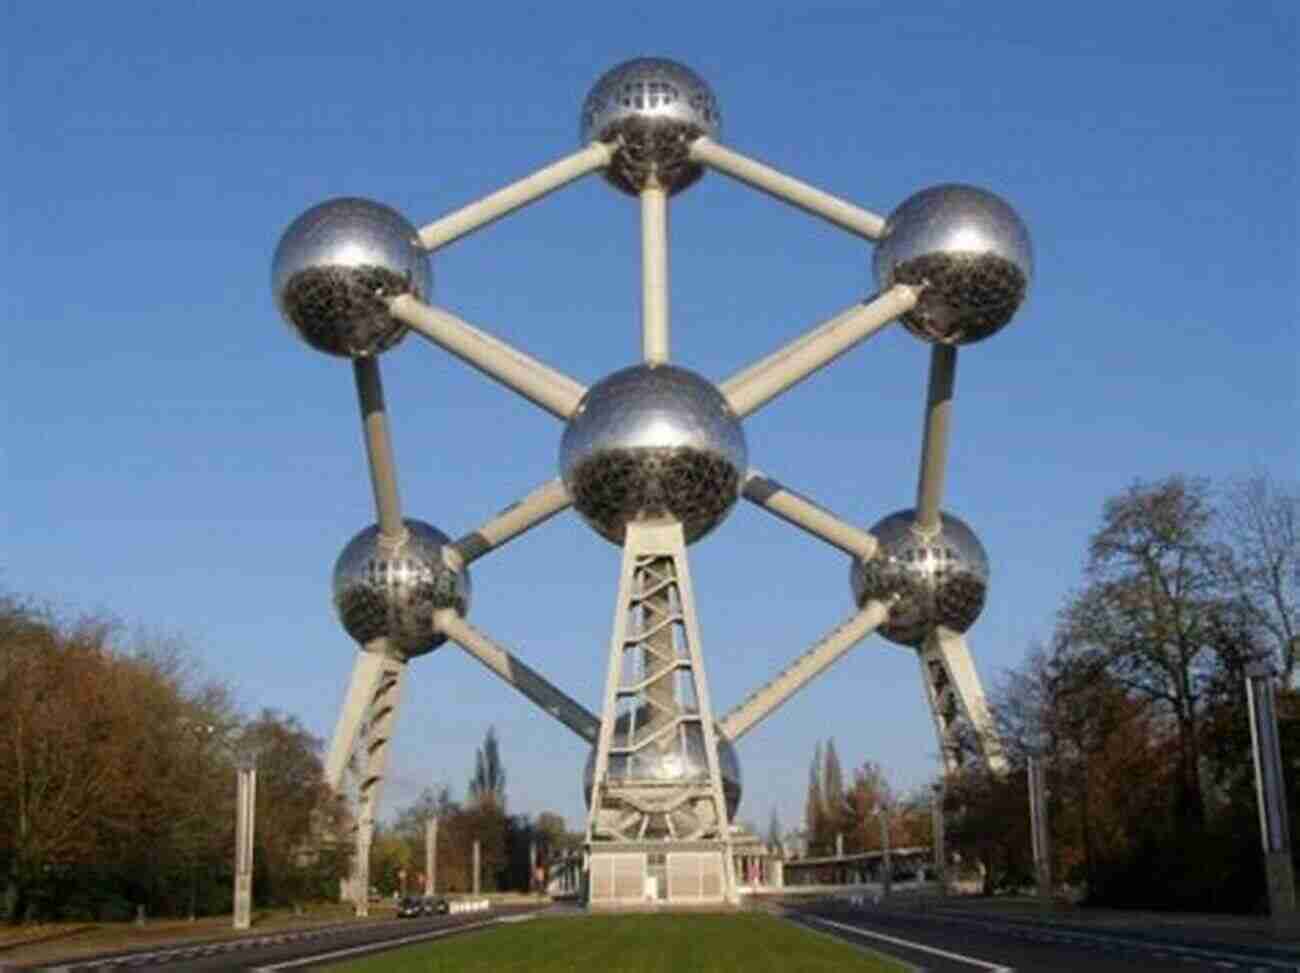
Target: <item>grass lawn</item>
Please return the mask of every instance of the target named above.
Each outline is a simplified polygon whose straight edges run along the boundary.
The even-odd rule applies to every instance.
[[[334,973],[471,973],[514,970],[542,973],[553,971],[617,971],[621,973],[863,973],[898,973],[909,968],[767,915],[673,914],[541,918],[472,932],[328,967]]]

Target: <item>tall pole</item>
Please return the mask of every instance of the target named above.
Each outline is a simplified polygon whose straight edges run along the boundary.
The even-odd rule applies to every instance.
[[[880,818],[882,842],[882,862],[883,872],[882,895],[886,899],[891,895],[892,885],[892,865],[889,814],[889,808],[882,803],[875,813]]]
[[[944,812],[945,786],[942,779],[933,788],[932,820],[934,863],[937,884],[941,896],[947,894],[947,866],[945,820]]]
[[[1044,904],[1051,900],[1052,879],[1051,864],[1050,821],[1048,812],[1045,776],[1045,770],[1041,756],[1032,754],[1028,759],[1028,783],[1032,848],[1038,896]]]
[[[475,896],[480,895],[481,865],[481,845],[480,840],[475,839],[473,843],[472,856],[472,866],[473,870],[472,883],[472,891]]]
[[[1250,722],[1257,797],[1271,916],[1276,928],[1289,931],[1300,929],[1300,912],[1297,908],[1296,894],[1278,728],[1275,706],[1273,671],[1267,664],[1255,663],[1246,672],[1246,690]]]
[[[235,879],[233,909],[233,929],[246,930],[251,926],[251,901],[254,849],[254,817],[256,802],[256,766],[251,761],[237,768],[237,806]]]
[[[436,879],[437,857],[438,819],[436,814],[426,822],[425,844],[426,860],[426,866],[425,870],[426,880],[425,895],[436,895],[437,883]]]

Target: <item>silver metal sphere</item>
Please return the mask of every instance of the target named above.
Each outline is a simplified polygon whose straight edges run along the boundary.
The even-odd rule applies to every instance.
[[[425,300],[431,292],[431,270],[428,254],[418,245],[417,230],[401,214],[383,204],[360,198],[336,198],[316,206],[298,217],[283,234],[274,255],[272,278],[273,295],[281,314],[305,342],[318,350],[347,358],[377,354],[399,342],[406,328],[388,313],[385,299],[408,293]]]
[[[697,540],[722,521],[736,502],[747,465],[747,448],[741,423],[715,385],[692,372],[672,365],[637,365],[618,371],[591,386],[565,430],[560,445],[560,472],[578,511],[597,532],[616,544],[623,544],[627,524],[671,517],[681,521],[687,543]]]
[[[926,189],[906,199],[888,218],[884,236],[875,250],[874,267],[877,286],[883,290],[897,283],[925,286],[917,306],[901,317],[911,332],[928,341],[947,344],[967,344],[990,336],[1007,324],[1023,301],[1033,275],[1033,251],[1027,228],[1010,206],[991,192],[965,185],[949,184]]]
[[[467,570],[453,571],[443,560],[443,548],[452,542],[445,534],[421,520],[405,519],[406,537],[399,545],[389,548],[374,524],[359,533],[346,545],[336,562],[333,579],[333,601],[339,617],[348,634],[363,646],[383,637],[388,640],[389,650],[405,658],[427,653],[442,644],[446,637],[435,633],[432,620],[435,611],[453,607],[463,617],[468,610],[471,586]]]
[[[653,743],[632,754],[610,753],[608,775],[611,782],[622,785],[644,782],[654,787],[675,782],[690,783],[708,782],[709,776],[702,726],[697,722],[683,723],[671,739],[670,749],[661,752]],[[715,729],[720,773],[729,820],[733,820],[743,794],[743,784],[738,755],[732,742]],[[583,791],[586,804],[590,807],[595,772],[596,748],[592,746],[585,766],[583,780]],[[628,747],[629,714],[625,714],[616,720],[611,745],[614,749]],[[649,716],[648,707],[642,707],[636,711],[639,724]]]
[[[885,517],[871,529],[881,545],[876,557],[866,562],[854,558],[850,578],[855,599],[860,607],[870,600],[889,601],[897,596],[881,634],[897,644],[918,647],[938,625],[962,634],[976,621],[984,605],[989,577],[989,564],[985,550],[970,527],[956,517],[943,512],[939,532],[927,537],[914,528],[915,510],[905,509]]]
[[[703,168],[689,159],[689,144],[700,135],[717,136],[721,122],[717,102],[709,86],[697,74],[680,63],[660,58],[638,58],[623,63],[606,72],[594,85],[583,104],[580,133],[583,144],[598,141],[617,144],[615,157],[605,172],[607,179],[620,190],[636,195],[648,185],[656,185],[674,194],[700,179]]]

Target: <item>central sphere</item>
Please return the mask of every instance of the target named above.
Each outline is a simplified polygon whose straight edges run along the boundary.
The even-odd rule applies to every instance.
[[[675,366],[642,364],[616,372],[590,387],[564,431],[560,448],[560,472],[577,510],[600,535],[621,546],[628,524],[663,519],[681,521],[687,544],[699,539],[722,521],[736,502],[747,467],[747,447],[741,423],[714,384],[688,370]]]
[[[708,85],[693,71],[680,63],[661,58],[639,58],[622,63],[607,72],[596,82],[585,100],[581,117],[581,138],[584,144],[597,141],[615,145],[615,156],[605,173],[608,180],[620,190],[636,195],[649,185],[656,185],[673,194],[699,180],[703,168],[689,158],[689,144],[700,135],[716,137],[721,124],[716,100]]]

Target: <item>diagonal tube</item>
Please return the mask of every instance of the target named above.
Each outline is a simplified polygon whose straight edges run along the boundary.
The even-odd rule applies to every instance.
[[[1000,774],[1006,771],[1007,763],[1001,742],[988,707],[983,689],[964,636],[942,627],[936,627],[920,649],[922,662],[937,661],[944,667],[960,708],[973,729],[984,760],[989,769]],[[946,743],[941,738],[940,747]]]
[[[522,500],[510,506],[475,530],[462,536],[452,545],[453,557],[457,558],[461,567],[465,566],[566,509],[572,503],[568,491],[561,479],[556,478],[539,487]]]
[[[427,250],[432,251],[447,245],[554,191],[575,180],[607,166],[612,157],[613,147],[596,142],[539,170],[528,176],[460,209],[446,215],[419,230],[419,242]]]
[[[940,527],[940,508],[945,478],[950,419],[957,358],[957,346],[936,343],[932,348],[916,507],[916,526],[923,532],[932,534]]]
[[[509,651],[469,624],[452,609],[443,609],[434,614],[434,627],[510,685],[589,743],[596,742],[600,726],[599,718],[518,659]]]
[[[403,295],[389,300],[390,313],[415,331],[518,394],[561,419],[569,419],[587,389],[581,384],[494,337],[477,329],[445,310],[428,305],[409,295]]]
[[[747,416],[835,359],[915,305],[920,291],[912,286],[900,284],[892,287],[865,304],[857,304],[792,341],[781,349],[722,383],[720,390],[738,416]]]
[[[398,541],[404,534],[391,439],[387,418],[379,362],[375,355],[354,359],[354,372],[379,527],[382,535],[390,541]]]
[[[720,721],[719,728],[726,738],[735,741],[776,710],[812,680],[827,669],[855,645],[887,620],[890,609],[882,602],[870,601],[852,617],[816,643],[775,678],[754,693],[743,703],[735,708]]]
[[[349,684],[325,761],[325,781],[331,789],[337,790],[344,770],[353,750],[360,728],[383,673],[393,662],[385,654],[383,641],[377,641],[358,652]]]
[[[720,172],[868,240],[879,240],[885,235],[886,219],[782,173],[771,167],[733,151],[704,136],[692,141],[690,148],[691,158]]]
[[[751,469],[742,488],[742,495],[748,500],[780,518],[854,557],[866,561],[874,557],[878,549],[878,541],[872,534],[842,520],[812,501],[796,493],[757,470]]]
[[[666,191],[658,186],[646,186],[641,192],[643,306],[643,358],[649,364],[661,364],[669,361],[670,337],[668,276],[668,207]]]

